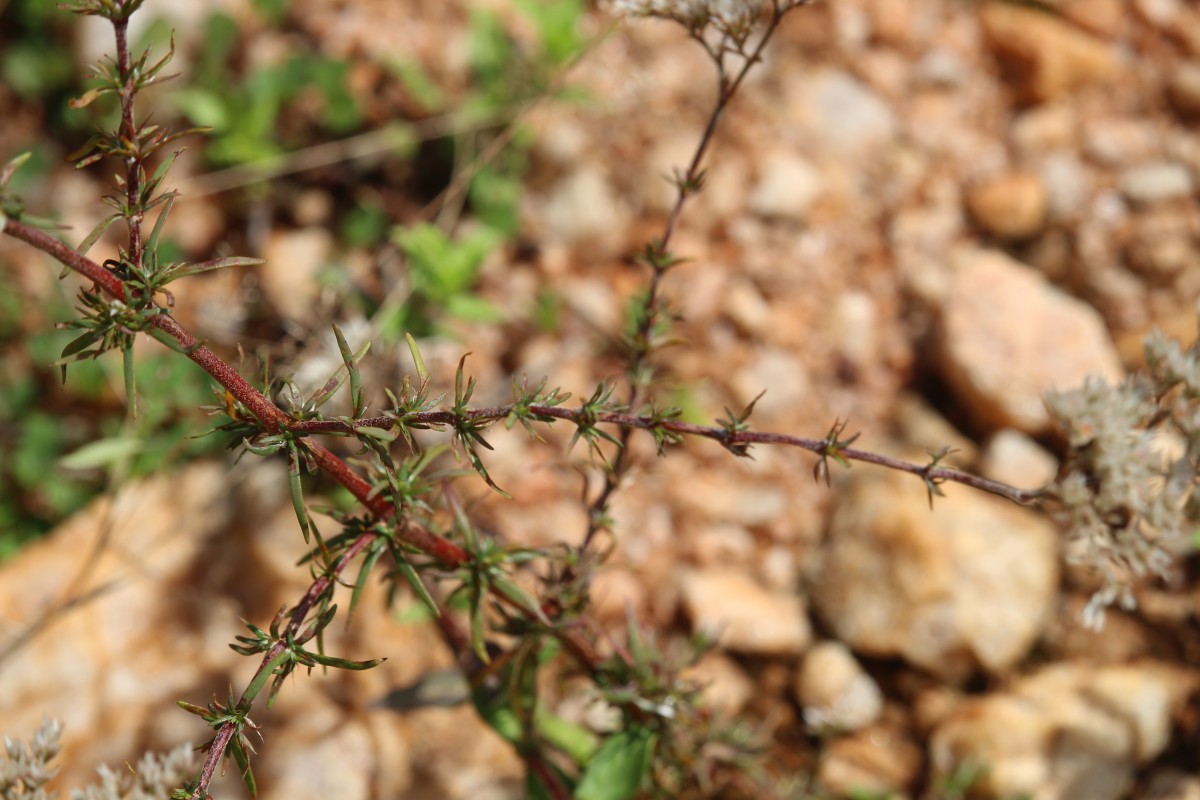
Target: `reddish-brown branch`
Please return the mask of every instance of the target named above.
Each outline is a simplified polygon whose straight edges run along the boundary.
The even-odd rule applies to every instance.
[[[616,412],[597,412],[591,415],[593,422],[613,425],[623,430],[651,430],[657,428],[670,433],[709,439],[727,446],[742,444],[769,444],[796,447],[819,455],[827,451],[829,444],[827,440],[772,432],[742,431],[731,433],[723,428],[676,421],[657,421],[650,417]],[[836,453],[847,460],[872,464],[926,478],[936,483],[954,482],[1006,498],[1019,504],[1028,505],[1045,496],[1045,489],[1021,489],[960,470],[915,463],[856,448],[839,448]],[[582,409],[532,405],[528,412],[537,416],[563,420],[579,424],[586,421]],[[297,422],[291,429],[296,432],[353,434],[352,427],[335,420]],[[456,419],[453,411],[431,411],[409,414],[405,421],[411,424],[452,425]],[[465,417],[475,421],[504,419],[513,411],[513,405],[468,410]],[[389,429],[396,425],[396,420],[386,416],[358,419],[357,426]]]

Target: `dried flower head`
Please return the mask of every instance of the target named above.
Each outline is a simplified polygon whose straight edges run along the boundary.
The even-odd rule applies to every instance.
[[[1145,343],[1147,370],[1114,387],[1092,378],[1080,389],[1048,394],[1045,404],[1067,440],[1068,452],[1064,468],[1053,487],[1059,513],[1069,532],[1070,558],[1098,570],[1105,583],[1094,595],[1084,613],[1084,622],[1094,627],[1102,623],[1104,609],[1115,603],[1129,609],[1134,605],[1131,583],[1147,575],[1164,576],[1172,561],[1167,546],[1183,541],[1200,526],[1200,497],[1196,493],[1200,446],[1200,348],[1196,343],[1185,350],[1156,332]]]
[[[19,741],[4,737],[5,756],[0,765],[0,799],[5,800],[48,800],[54,795],[45,789],[45,785],[54,775],[58,768],[50,766],[51,760],[59,753],[62,725],[58,720],[44,719],[27,747]]]
[[[612,13],[623,16],[659,18],[676,22],[688,29],[694,35],[701,35],[710,28],[737,41],[744,42],[757,22],[769,13],[777,18],[794,8],[807,4],[811,0],[609,0],[607,5]]]

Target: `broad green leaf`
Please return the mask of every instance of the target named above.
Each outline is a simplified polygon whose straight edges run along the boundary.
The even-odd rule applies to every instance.
[[[505,321],[507,317],[504,311],[484,298],[469,294],[457,294],[448,298],[446,302],[446,312],[460,319],[471,322],[486,323],[496,323]]]
[[[600,745],[600,737],[583,727],[548,712],[536,714],[535,725],[544,740],[564,753],[580,766],[588,764],[594,757]]]
[[[656,736],[650,728],[636,725],[607,737],[589,763],[575,792],[575,800],[624,800],[634,795],[643,783],[651,765]]]
[[[145,445],[141,439],[134,437],[114,437],[89,443],[57,460],[61,466],[72,469],[89,469],[101,467],[110,467],[142,451]]]

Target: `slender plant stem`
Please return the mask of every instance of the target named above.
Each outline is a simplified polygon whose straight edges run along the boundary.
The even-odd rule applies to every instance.
[[[728,34],[723,34],[719,44],[711,45],[704,38],[703,32],[693,32],[692,36],[710,53],[717,70],[717,97],[693,156],[685,172],[676,178],[676,198],[670,210],[661,235],[651,246],[654,252],[650,261],[651,275],[638,327],[632,339],[632,352],[625,370],[630,382],[627,407],[635,411],[642,401],[643,375],[646,363],[654,350],[653,333],[661,312],[660,301],[663,280],[673,263],[669,260],[670,244],[686,203],[701,187],[703,173],[702,164],[716,133],[717,127],[726,109],[737,93],[752,67],[759,62],[762,53],[786,12],[776,3],[772,8],[769,22],[751,53],[744,54],[745,60],[735,77],[729,81],[724,56],[729,47]],[[629,444],[634,428],[622,428],[619,434],[619,444],[610,469],[604,471],[602,488],[589,506],[587,529],[579,552],[586,552],[597,534],[605,525],[606,511],[628,468]]]

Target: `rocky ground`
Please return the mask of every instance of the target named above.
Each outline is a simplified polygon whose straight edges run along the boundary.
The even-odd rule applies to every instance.
[[[686,210],[674,247],[691,261],[672,272],[665,288],[681,312],[680,345],[664,352],[676,400],[705,420],[760,394],[754,427],[819,437],[840,417],[863,434],[855,445],[912,458],[952,445],[956,464],[1023,487],[1052,479],[1060,446],[1039,396],[1095,375],[1114,381],[1139,364],[1141,338],[1154,326],[1192,342],[1200,277],[1200,8],[1183,0],[1057,0],[1038,7],[1006,2],[826,0],[792,14],[722,123],[710,154],[707,187]],[[1062,531],[1037,512],[954,486],[930,510],[920,481],[859,465],[817,485],[807,454],[758,447],[748,463],[701,442],[656,459],[650,441],[637,445],[637,469],[615,503],[617,551],[593,587],[598,617],[619,626],[628,608],[666,636],[719,630],[720,647],[695,669],[721,713],[747,715],[769,742],[772,774],[811,776],[813,794],[951,798],[972,768],[971,796],[1047,800],[1200,797],[1195,568],[1186,542],[1169,580],[1139,587],[1137,611],[1110,611],[1102,631],[1084,629],[1079,616],[1098,580],[1065,562]],[[201,701],[243,684],[254,667],[226,649],[244,618],[262,624],[307,585],[294,563],[302,548],[279,467],[202,463],[103,500],[0,568],[0,710],[5,734],[26,735],[44,713],[67,723],[64,785],[78,785],[99,761],[114,763],[203,734],[173,700]],[[458,324],[456,335],[424,342],[431,369],[446,381],[465,350],[485,403],[508,399],[510,374],[546,375],[577,396],[620,372],[608,346],[645,274],[627,258],[660,231],[672,196],[662,177],[688,160],[713,100],[712,66],[676,26],[649,22],[618,26],[596,11],[582,23],[597,41],[562,79],[587,100],[539,103],[522,117],[533,138],[520,241],[486,264],[480,292],[512,315],[502,326]],[[521,792],[519,761],[465,706],[397,712],[379,698],[451,662],[432,629],[365,610],[329,647],[352,658],[390,657],[373,672],[295,679],[265,717],[259,784],[267,797],[515,797]],[[180,291],[179,317],[215,344],[260,343],[264,329],[237,311],[248,300],[270,309],[278,341],[302,340],[337,305],[314,277],[333,262],[369,291],[384,292],[401,270],[394,257],[341,244],[330,227],[328,190],[299,176],[251,204],[203,191],[205,176],[186,177],[176,222],[195,249],[233,240],[269,259],[257,274],[215,277]],[[464,91],[465,3],[295,2],[290,33],[352,63],[349,81],[378,119],[405,106],[380,90],[383,58],[407,51],[449,92]],[[585,526],[574,457],[514,435],[497,435],[487,466],[514,500],[480,496],[480,514],[508,541],[535,546],[578,539]],[[54,188],[83,229],[97,190],[86,175],[63,174]],[[546,286],[562,300],[558,326],[546,331],[526,323]],[[0,255],[36,291],[27,253],[7,244]],[[380,379],[393,380],[407,353],[374,353]],[[368,186],[415,213],[422,205],[401,186]],[[507,3],[489,0],[518,38],[528,33]],[[263,58],[287,46],[287,36],[264,34]],[[83,598],[16,638],[65,599]],[[367,321],[342,313],[343,326],[363,332]],[[297,362],[329,363],[310,347]]]

